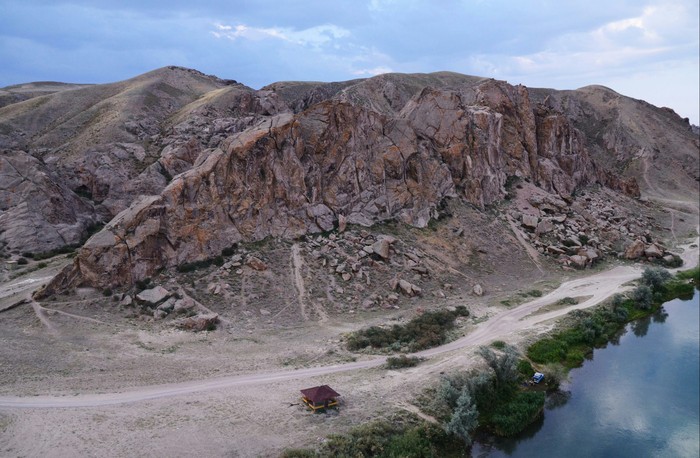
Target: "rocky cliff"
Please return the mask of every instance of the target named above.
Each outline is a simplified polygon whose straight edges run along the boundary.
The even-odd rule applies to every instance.
[[[458,198],[482,209],[506,198],[508,184],[515,179],[527,180],[548,193],[568,198],[577,188],[594,182],[637,197],[640,191],[632,173],[622,179],[612,163],[602,167],[597,139],[586,133],[583,113],[595,104],[547,90],[534,91],[500,81],[442,72],[429,75],[387,75],[342,83],[277,83],[256,91],[236,83],[177,68],[167,68],[115,85],[95,86],[36,97],[0,108],[1,147],[22,150],[35,161],[33,170],[45,170],[67,201],[78,199],[65,219],[44,217],[44,226],[75,227],[74,234],[98,218],[110,221],[80,249],[73,265],[58,276],[49,288],[58,289],[83,283],[101,287],[124,285],[151,276],[156,270],[216,256],[236,242],[260,240],[268,236],[290,238],[334,228],[339,222],[368,226],[383,220],[397,220],[420,228],[436,217],[445,198]],[[68,117],[47,108],[71,99],[71,92],[81,104]],[[6,185],[5,209],[16,212],[17,188]],[[13,249],[17,232],[4,231],[8,223],[0,217],[0,237]],[[63,201],[51,201],[52,214],[63,215]],[[12,219],[14,226],[31,227],[21,213]],[[29,179],[27,185],[47,193],[45,184]],[[55,236],[42,243],[42,249],[62,243]]]

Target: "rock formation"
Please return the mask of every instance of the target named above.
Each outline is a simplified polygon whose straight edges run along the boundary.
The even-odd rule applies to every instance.
[[[275,237],[291,238],[351,224],[366,226],[385,220],[397,220],[421,228],[438,215],[443,200],[457,197],[481,209],[508,198],[510,183],[523,179],[563,202],[583,186],[595,183],[638,197],[640,191],[633,177],[624,177],[594,160],[588,148],[592,141],[585,131],[586,90],[580,98],[543,90],[533,90],[499,81],[448,73],[425,75],[387,75],[342,83],[276,83],[259,91],[184,68],[161,69],[122,83],[87,87],[32,98],[0,108],[0,147],[23,149],[36,168],[47,167],[65,199],[72,199],[71,210],[57,209],[79,237],[88,223],[100,218],[109,222],[81,248],[73,264],[55,279],[48,289],[59,289],[80,284],[104,287],[127,285],[152,275],[156,270],[212,258],[236,242]],[[557,229],[567,221],[523,215],[519,220],[540,239],[574,231]],[[18,211],[18,188],[5,186],[7,211]],[[63,243],[42,230],[37,246],[52,248]],[[583,251],[569,254],[591,260],[595,249],[582,244]],[[63,117],[58,108],[70,96],[76,105]],[[550,253],[572,251],[553,243],[539,248]],[[375,244],[380,257],[389,257],[388,243]],[[4,242],[15,249],[15,233],[5,231]],[[57,226],[61,218],[46,218],[47,224]]]

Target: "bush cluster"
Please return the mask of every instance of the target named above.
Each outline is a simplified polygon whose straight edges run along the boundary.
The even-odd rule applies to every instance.
[[[543,410],[545,397],[543,392],[522,391],[518,383],[525,377],[529,378],[532,374],[532,368],[529,363],[520,359],[513,347],[507,346],[500,354],[486,347],[481,347],[479,352],[491,369],[491,372],[460,373],[444,377],[435,395],[435,401],[438,405],[436,411],[441,413],[445,429],[463,440],[467,445],[471,443],[474,431],[479,427],[498,435],[510,436],[518,433],[538,417]],[[522,373],[529,368],[527,374]]]
[[[385,366],[388,369],[399,369],[417,366],[422,360],[421,358],[413,356],[409,357],[405,355],[401,355],[397,357],[391,357],[387,358]]]
[[[417,457],[432,458],[468,456],[467,452],[460,443],[438,426],[425,422],[419,422],[396,416],[390,419],[375,421],[352,428],[349,433],[342,435],[330,435],[318,450],[300,449],[288,450],[283,453],[282,457],[291,458],[364,457],[395,458],[400,457]]]
[[[417,351],[440,345],[445,342],[448,331],[453,328],[457,316],[469,316],[466,307],[459,307],[454,311],[440,311],[426,312],[414,318],[404,325],[395,325],[386,328],[375,326],[355,332],[348,338],[347,347],[350,351],[356,351],[368,347],[383,349]]]

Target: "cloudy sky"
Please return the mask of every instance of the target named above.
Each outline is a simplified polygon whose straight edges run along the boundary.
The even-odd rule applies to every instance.
[[[39,80],[100,83],[122,80],[165,65],[178,65],[237,80],[255,88],[280,80],[338,81],[390,72],[428,72],[446,70],[496,78],[535,87],[573,88],[600,83],[628,95],[670,108],[699,125],[699,8],[697,0],[293,0],[0,0],[0,86]]]

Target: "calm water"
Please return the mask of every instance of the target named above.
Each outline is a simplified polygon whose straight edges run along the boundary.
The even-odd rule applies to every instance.
[[[532,426],[519,438],[489,445],[476,445],[472,451],[475,457],[679,457],[700,457],[700,318],[699,311],[700,296],[696,290],[693,300],[675,300],[665,304],[663,311],[655,316],[629,325],[617,343],[595,351],[591,361],[586,361],[583,367],[571,371],[571,383],[563,389],[569,394],[558,398],[549,397],[543,420]]]

